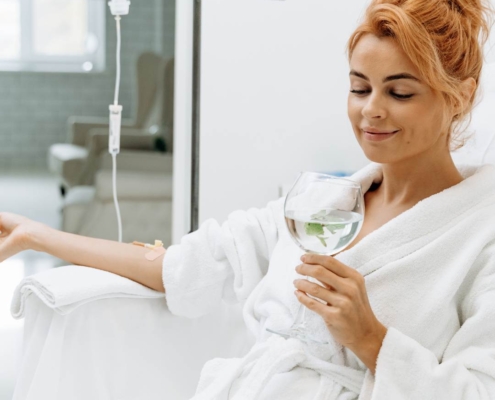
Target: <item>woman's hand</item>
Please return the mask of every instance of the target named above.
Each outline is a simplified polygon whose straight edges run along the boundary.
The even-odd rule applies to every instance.
[[[371,309],[366,290],[364,278],[359,272],[343,264],[331,256],[327,256],[311,254],[306,254],[301,257],[303,264],[297,266],[296,271],[301,275],[313,277],[322,283],[324,287],[303,279],[296,280],[294,284],[297,289],[296,296],[302,304],[322,317],[327,327],[337,342],[350,349],[374,372],[377,357],[387,330],[378,320]],[[323,304],[307,295],[307,294],[322,300],[328,304]]]
[[[24,250],[30,249],[30,238],[35,232],[39,232],[47,227],[40,223],[16,214],[5,212],[0,212],[0,262],[1,262],[11,257]]]

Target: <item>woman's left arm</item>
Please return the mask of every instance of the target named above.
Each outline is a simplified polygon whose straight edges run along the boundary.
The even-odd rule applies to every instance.
[[[301,257],[302,264],[296,267],[296,271],[301,275],[310,276],[321,282],[325,287],[304,279],[299,279],[294,282],[297,298],[303,305],[320,315],[323,319],[328,329],[337,342],[351,350],[370,370],[374,375],[378,355],[387,331],[386,327],[378,321],[371,308],[367,295],[364,278],[359,272],[343,264],[331,256],[327,256],[311,254],[306,254]],[[307,294],[325,301],[327,305],[311,298]]]
[[[386,328],[384,338],[378,333],[378,339],[373,339],[381,328],[369,306],[363,282],[356,272],[329,256],[305,255],[304,263],[296,268],[301,274],[311,276],[323,282],[326,287],[315,288],[312,283],[298,281],[295,286],[301,290],[297,295],[301,302],[322,316],[336,340],[353,351],[374,372],[368,385],[369,397],[374,399],[443,400],[488,400],[494,398],[495,390],[495,241],[486,246],[472,267],[476,273],[469,285],[463,288],[464,293],[458,293],[460,302],[457,306],[460,327],[452,337],[440,357],[418,341],[393,327]],[[303,291],[326,301],[328,306],[310,298]],[[382,340],[377,357],[374,348]],[[359,341],[369,345],[360,346]]]

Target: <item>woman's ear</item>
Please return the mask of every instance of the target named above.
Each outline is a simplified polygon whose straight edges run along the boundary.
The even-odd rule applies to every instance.
[[[463,100],[463,104],[457,112],[458,113],[462,113],[466,108],[469,104],[477,87],[477,84],[474,78],[470,77],[461,82],[461,88]]]

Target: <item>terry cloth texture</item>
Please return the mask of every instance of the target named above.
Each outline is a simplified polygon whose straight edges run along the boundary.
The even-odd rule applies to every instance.
[[[18,319],[24,316],[25,305],[27,297],[34,293],[49,307],[60,314],[66,315],[81,305],[95,300],[118,297],[133,298],[155,298],[164,297],[164,293],[158,292],[121,276],[103,270],[87,267],[71,265],[52,269],[24,278],[15,290],[11,305],[11,313],[14,318]]]

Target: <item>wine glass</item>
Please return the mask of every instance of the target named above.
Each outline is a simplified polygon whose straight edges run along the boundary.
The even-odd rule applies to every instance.
[[[362,226],[364,215],[364,200],[360,184],[349,179],[313,172],[302,172],[289,192],[285,200],[284,213],[287,226],[291,236],[298,246],[308,253],[327,255],[334,255],[340,252],[356,238]],[[300,303],[295,320],[290,328],[281,330],[267,328],[267,331],[278,334],[287,338],[297,338],[305,342],[328,343],[313,336],[308,329],[305,317],[307,308]],[[324,286],[314,278],[306,277],[310,281]],[[315,299],[326,304],[320,299],[313,297]]]

